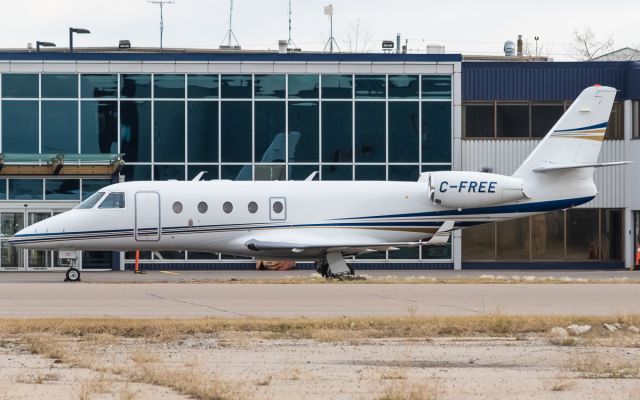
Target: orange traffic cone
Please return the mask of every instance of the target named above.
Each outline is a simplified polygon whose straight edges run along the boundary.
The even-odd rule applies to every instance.
[[[637,247],[637,248],[635,260],[635,265],[636,269],[639,269],[640,267],[640,246]]]

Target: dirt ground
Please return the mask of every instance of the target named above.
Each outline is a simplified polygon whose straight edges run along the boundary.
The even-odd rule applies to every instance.
[[[621,399],[640,399],[640,351],[635,340],[617,345],[611,341],[584,341],[572,338],[555,341],[547,336],[448,338],[358,339],[351,340],[271,339],[245,332],[222,332],[214,335],[200,334],[166,340],[116,337],[104,334],[76,337],[47,334],[0,337],[0,399],[225,399],[453,399]]]

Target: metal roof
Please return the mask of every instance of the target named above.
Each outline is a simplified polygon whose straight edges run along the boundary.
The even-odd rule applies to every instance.
[[[618,99],[640,98],[640,63],[636,62],[546,62],[542,63],[534,62],[462,62],[462,100],[572,100],[586,87],[596,84],[600,84],[614,87],[619,90]]]

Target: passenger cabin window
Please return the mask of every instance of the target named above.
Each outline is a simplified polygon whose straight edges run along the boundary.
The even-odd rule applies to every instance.
[[[120,209],[125,208],[125,197],[124,193],[120,192],[113,192],[115,193],[110,193],[98,207],[100,209]]]
[[[89,209],[94,207],[104,195],[106,193],[102,192],[96,192],[84,201],[77,206],[76,209]]]

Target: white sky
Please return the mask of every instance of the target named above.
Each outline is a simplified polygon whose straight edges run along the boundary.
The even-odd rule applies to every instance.
[[[501,54],[504,40],[516,40],[518,33],[533,42],[533,36],[539,36],[543,54],[559,59],[569,59],[568,46],[572,40],[574,30],[590,26],[597,36],[604,39],[612,36],[616,48],[638,45],[640,41],[640,0],[531,0],[527,1],[465,0],[439,1],[427,0],[293,0],[293,41],[304,50],[322,50],[329,35],[329,20],[323,13],[323,7],[331,2],[334,6],[334,35],[342,50],[348,50],[348,36],[359,19],[361,30],[370,32],[369,50],[379,51],[382,39],[394,39],[397,32],[409,41],[409,51],[424,51],[427,44],[445,44],[447,53],[484,54]],[[0,0],[0,48],[24,48],[28,42],[51,41],[62,47],[68,46],[68,26],[90,28],[91,35],[75,35],[75,46],[113,46],[121,39],[129,39],[133,46],[159,46],[159,7],[144,0]],[[228,28],[228,0],[175,0],[175,4],[165,6],[164,47],[218,47]],[[278,39],[287,39],[288,32],[287,13],[288,0],[234,0],[234,31],[243,49],[275,49]]]

